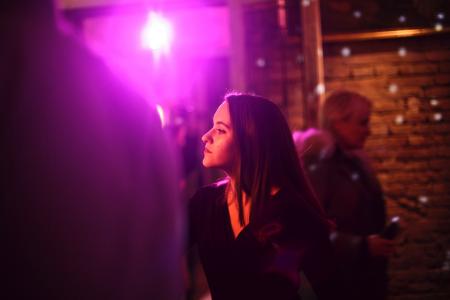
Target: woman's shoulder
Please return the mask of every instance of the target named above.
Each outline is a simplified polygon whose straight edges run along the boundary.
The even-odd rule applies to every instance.
[[[330,157],[334,153],[335,149],[335,142],[330,132],[314,128],[310,128],[304,131],[294,131],[293,136],[294,141],[299,157],[309,159],[313,158],[316,159],[324,159]]]
[[[221,179],[213,183],[203,186],[198,189],[194,195],[190,200],[190,205],[194,205],[205,202],[211,204],[216,202],[212,200],[214,199],[223,199],[227,183],[228,183],[228,179]]]
[[[228,185],[228,180],[226,177],[225,179],[221,179],[213,183],[206,185],[203,186],[199,188],[194,196],[202,195],[219,194],[224,193],[227,183]]]

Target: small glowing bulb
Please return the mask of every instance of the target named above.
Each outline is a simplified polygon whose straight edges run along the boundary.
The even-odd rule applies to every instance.
[[[296,62],[300,64],[304,62],[304,59],[303,55],[299,54],[296,56]]]
[[[398,92],[398,88],[397,84],[393,84],[395,83],[391,84],[390,84],[388,89],[391,94],[394,94]]]
[[[434,114],[433,115],[433,120],[437,122],[441,121],[443,117],[441,113],[436,113]]]
[[[362,12],[358,10],[356,10],[353,12],[353,16],[356,18],[361,18],[362,14]]]
[[[322,83],[321,83],[317,85],[315,91],[318,95],[321,95],[325,93],[325,85]]]
[[[315,171],[317,169],[317,165],[315,164],[310,164],[308,168],[311,172]]]
[[[258,58],[256,61],[256,66],[257,66],[261,68],[262,68],[266,66],[266,60],[263,58]]]
[[[349,57],[351,54],[351,49],[348,47],[343,47],[341,50],[341,55],[344,57]]]
[[[329,152],[329,150],[325,148],[323,149],[321,149],[319,153],[319,160],[322,160],[327,157],[327,156]]]
[[[430,101],[430,105],[434,107],[438,106],[439,104],[439,100],[435,99],[431,99]]]
[[[418,201],[422,204],[427,204],[429,200],[427,196],[423,195],[422,195],[418,197]]]
[[[407,53],[407,51],[405,47],[400,47],[398,51],[398,55],[401,57],[405,57]]]
[[[442,270],[445,271],[449,271],[450,269],[450,264],[447,260],[446,263],[445,261],[442,267]]]
[[[400,125],[404,123],[404,117],[401,115],[397,115],[395,119],[395,123],[398,125]]]
[[[309,0],[302,0],[302,5],[305,7],[309,6],[311,1]]]
[[[351,174],[351,178],[353,181],[357,181],[359,178],[359,174],[356,172],[355,172]]]
[[[402,15],[400,17],[399,15],[398,21],[401,23],[405,23],[406,21],[406,16]]]
[[[318,48],[320,49],[317,49],[317,54],[320,58],[321,57],[323,56],[323,52],[322,48]]]
[[[329,236],[329,238],[332,242],[336,240],[338,237],[338,233],[335,231],[333,231]]]
[[[445,18],[445,13],[441,12],[439,12],[438,14],[437,12],[436,18],[439,20],[444,20]]]
[[[435,30],[438,31],[442,31],[443,29],[443,25],[440,23],[436,23],[434,27]]]

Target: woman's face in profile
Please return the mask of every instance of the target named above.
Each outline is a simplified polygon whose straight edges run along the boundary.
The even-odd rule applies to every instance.
[[[229,109],[229,105],[227,101],[224,101],[218,108],[215,113],[213,119],[213,127],[201,137],[204,144],[204,152],[203,165],[208,168],[214,167],[223,169],[225,172],[229,173],[234,169],[238,162],[238,158],[236,146],[234,140],[234,136]]]
[[[342,120],[338,120],[334,122],[334,132],[340,145],[347,150],[353,150],[362,149],[367,139],[370,134],[370,129],[369,125],[371,111],[370,106],[365,104],[360,105],[356,106],[353,112],[349,117]]]

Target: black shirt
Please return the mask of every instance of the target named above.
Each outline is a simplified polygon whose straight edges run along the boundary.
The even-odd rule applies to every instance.
[[[300,299],[297,293],[299,286],[298,272],[303,269],[315,289],[316,294],[322,299],[328,296],[327,277],[332,267],[332,257],[327,227],[315,211],[306,204],[294,189],[283,188],[266,202],[266,207],[260,217],[251,221],[235,238],[232,229],[225,194],[226,183],[222,182],[203,187],[192,198],[189,205],[189,220],[190,224],[189,239],[189,246],[197,245],[213,299]]]

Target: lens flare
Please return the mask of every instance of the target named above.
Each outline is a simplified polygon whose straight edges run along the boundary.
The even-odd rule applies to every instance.
[[[162,127],[165,127],[166,125],[166,121],[165,114],[164,110],[161,105],[157,104],[156,107],[157,112],[161,122]]]
[[[173,38],[173,29],[171,24],[168,19],[161,15],[155,12],[150,12],[148,16],[147,22],[141,32],[141,46],[145,49],[149,49],[153,51],[156,55],[165,54],[169,54]]]

